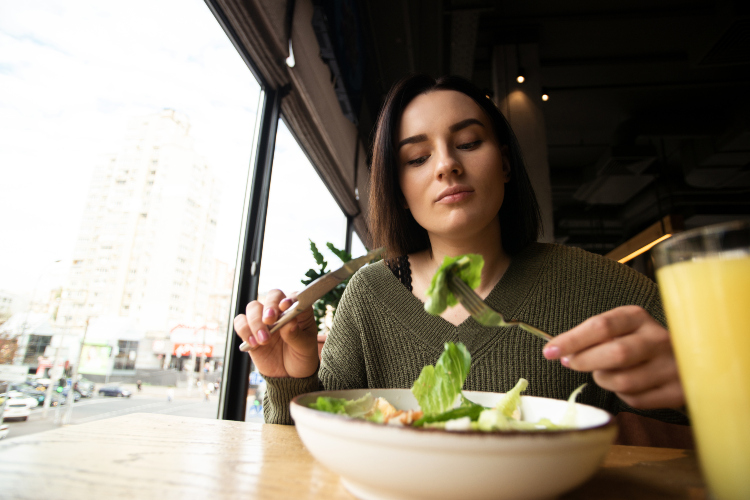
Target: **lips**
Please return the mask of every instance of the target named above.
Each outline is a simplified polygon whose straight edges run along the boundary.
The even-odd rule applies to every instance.
[[[440,192],[435,201],[436,202],[450,202],[459,201],[466,198],[468,195],[474,191],[471,187],[463,185],[455,185],[447,188]]]

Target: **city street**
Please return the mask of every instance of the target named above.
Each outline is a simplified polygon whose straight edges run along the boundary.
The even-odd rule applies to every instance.
[[[99,396],[81,400],[73,405],[71,426],[132,413],[158,413],[212,419],[216,419],[218,407],[218,393],[210,394],[209,401],[205,401],[205,397],[196,387],[189,391],[185,388],[175,388],[174,399],[167,402],[167,387],[144,386],[141,393],[133,386],[125,384],[122,386],[132,391],[133,395],[129,398],[123,398]],[[5,441],[25,435],[46,431],[60,427],[59,421],[67,410],[66,406],[49,408],[47,419],[43,418],[43,410],[41,406],[31,410],[31,414],[26,421],[13,420],[3,422],[9,426],[9,433]],[[262,423],[262,415],[248,415],[247,421],[251,422]]]

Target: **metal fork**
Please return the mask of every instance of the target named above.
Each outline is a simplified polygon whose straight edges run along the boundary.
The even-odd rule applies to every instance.
[[[460,302],[477,322],[485,326],[496,327],[517,326],[522,329],[533,334],[546,341],[552,340],[553,337],[539,329],[519,321],[506,321],[502,315],[486,305],[478,295],[464,282],[455,273],[450,273],[449,287]]]

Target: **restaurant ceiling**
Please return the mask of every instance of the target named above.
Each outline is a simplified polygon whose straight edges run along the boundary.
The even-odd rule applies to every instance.
[[[366,62],[362,105],[358,122],[361,137],[369,139],[374,121],[388,88],[403,75],[414,72],[466,74],[491,96],[493,89],[491,59],[495,45],[538,44],[541,84],[550,96],[543,104],[553,200],[556,240],[603,254],[669,212],[683,215],[687,226],[740,217],[747,218],[750,213],[750,7],[749,1],[663,0],[639,0],[604,2],[589,0],[487,1],[477,0],[367,0],[360,3]]]

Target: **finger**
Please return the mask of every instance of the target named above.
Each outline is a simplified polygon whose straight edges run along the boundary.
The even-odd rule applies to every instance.
[[[271,290],[266,296],[265,305],[263,309],[263,323],[267,325],[272,325],[278,321],[281,311],[285,310],[280,308],[280,303],[284,301],[287,297],[285,293],[280,290]],[[286,309],[288,309],[287,305]]]
[[[658,356],[632,368],[623,370],[598,370],[593,372],[593,377],[597,385],[607,390],[620,394],[637,395],[669,383],[679,378],[676,363],[672,356]]]
[[[265,345],[268,341],[270,337],[268,333],[268,328],[264,322],[264,305],[257,301],[251,301],[246,308],[246,315],[250,333],[250,338],[251,336],[258,345]],[[249,339],[245,341],[252,343]]]
[[[282,312],[287,310],[293,305],[297,302],[297,296],[296,292],[294,292],[287,297],[280,301],[279,306],[279,308]]]
[[[259,345],[253,336],[247,321],[246,315],[238,315],[234,320],[234,327],[238,335],[243,341],[240,347],[240,351],[248,352]]]
[[[317,342],[318,325],[316,323],[311,307],[303,311],[294,318],[286,325],[279,330],[280,335],[284,342],[296,349],[308,347],[312,344]]]
[[[642,409],[679,408],[685,404],[685,400],[683,390],[679,380],[676,380],[659,387],[636,394],[617,394],[619,398],[632,407]]]
[[[621,336],[588,348],[573,355],[566,355],[561,360],[564,366],[579,371],[610,370],[620,370],[636,366],[660,354],[671,351],[668,332],[658,324],[655,328],[643,327],[629,335]]]
[[[545,346],[543,353],[547,359],[557,359],[561,357],[575,354],[590,347],[620,336],[630,333],[647,321],[655,321],[643,308],[636,306],[623,306],[592,317],[565,333],[558,335]]]

